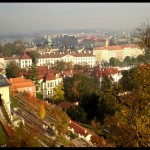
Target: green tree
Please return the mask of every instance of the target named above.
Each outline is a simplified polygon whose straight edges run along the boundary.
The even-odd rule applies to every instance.
[[[6,57],[10,57],[14,54],[15,48],[14,44],[10,43],[4,45],[3,55]]]
[[[36,90],[37,92],[39,88],[39,84],[38,73],[37,67],[35,63],[33,63],[29,68],[28,72],[27,79],[31,79],[36,85]]]
[[[132,65],[131,58],[128,56],[127,55],[124,59],[124,63],[126,67],[127,66]]]
[[[80,99],[83,95],[87,95],[92,93],[96,90],[98,89],[99,83],[97,83],[97,81],[94,77],[87,74],[74,74],[73,77],[69,77],[63,80],[64,82],[64,86],[65,98],[72,101],[76,100],[75,101]]]
[[[54,68],[59,71],[62,71],[67,69],[67,65],[66,62],[62,61],[56,61],[54,64]]]
[[[116,110],[117,106],[114,96],[111,94],[113,90],[111,89],[112,91],[109,90],[104,92],[102,91],[97,92],[99,93],[92,93],[94,94],[84,96],[79,104],[80,104],[80,105],[84,110],[87,114],[87,118],[89,122],[95,118],[102,124],[104,123],[104,120],[107,115],[111,115],[113,116]],[[112,100],[113,99],[115,100]]]
[[[8,136],[5,131],[3,126],[0,121],[0,146],[1,146],[7,143],[5,143],[6,139],[7,137],[8,139]]]
[[[129,70],[126,70],[122,72],[123,77],[120,79],[119,83],[120,83],[122,87],[124,92],[127,91],[132,91],[138,86],[134,84],[136,83],[134,82],[135,80],[134,79],[135,77],[138,72],[138,68],[135,67]]]
[[[71,77],[66,77],[63,79],[64,89],[64,96],[66,100],[70,101],[75,99],[74,95],[73,95],[71,87],[72,87],[73,82],[73,78]]]
[[[6,70],[6,74],[7,78],[15,78],[19,76],[20,72],[20,68],[16,62],[10,62],[7,66]]]
[[[120,65],[120,63],[119,59],[112,57],[109,59],[110,66],[115,67]]]
[[[96,112],[97,114],[97,108],[99,101],[99,95],[95,93],[92,94],[84,95],[81,100],[79,104],[80,107],[84,109],[84,110],[87,115],[87,119],[89,123],[92,119],[95,119],[93,118],[97,116]]]
[[[82,68],[82,66],[78,64],[75,64],[74,66],[74,70],[81,70]]]
[[[82,107],[78,106],[74,106],[76,107],[72,107],[67,110],[67,113],[70,118],[71,116],[71,119],[81,123],[86,123],[86,117],[87,115]]]
[[[102,78],[101,85],[101,89],[104,91],[110,89],[113,83],[113,78],[112,77],[108,75],[109,76],[105,76]]]

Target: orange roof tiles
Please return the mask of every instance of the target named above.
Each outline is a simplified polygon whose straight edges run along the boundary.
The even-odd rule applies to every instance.
[[[30,87],[34,86],[36,85],[32,82],[24,82],[22,83],[15,83],[10,86],[11,89],[17,88]]]
[[[20,77],[16,78],[11,78],[8,80],[7,78],[7,81],[11,84],[10,88],[17,88],[28,87],[35,86],[35,85],[31,80],[22,78]]]

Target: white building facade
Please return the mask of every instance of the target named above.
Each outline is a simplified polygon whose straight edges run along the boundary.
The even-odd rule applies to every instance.
[[[59,53],[55,54],[40,54],[42,55],[38,58],[37,58],[36,62],[37,60],[37,66],[40,66],[49,64],[53,64],[57,61],[72,62],[73,65],[78,64],[82,65],[87,64],[91,66],[89,67],[93,67],[95,65],[96,61],[96,57],[91,53],[74,53],[64,54]]]
[[[118,46],[110,46],[95,48],[93,50],[93,55],[97,56],[96,57],[96,61],[100,63],[104,61],[109,62],[109,59],[112,57],[119,59],[121,61],[123,61],[126,56],[133,57],[135,58],[139,56],[139,55],[143,55],[144,54],[144,50],[139,48],[135,45],[122,45]]]

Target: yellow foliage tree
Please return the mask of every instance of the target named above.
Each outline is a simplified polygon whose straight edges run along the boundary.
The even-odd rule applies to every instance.
[[[46,115],[45,104],[45,103],[41,101],[40,106],[40,118],[43,119],[44,119],[45,115]]]
[[[52,98],[55,103],[59,103],[63,101],[64,101],[65,97],[64,99],[64,88],[63,84],[61,84],[57,85],[54,89],[54,91],[53,98]]]

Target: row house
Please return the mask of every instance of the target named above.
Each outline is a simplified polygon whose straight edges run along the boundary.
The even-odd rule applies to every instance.
[[[96,57],[96,61],[100,63],[104,61],[109,62],[109,59],[112,57],[119,59],[121,61],[123,61],[126,56],[133,57],[135,58],[139,56],[139,55],[143,55],[144,54],[144,50],[139,48],[135,45],[121,45],[117,46],[109,46],[103,47],[93,48],[93,55],[97,56]]]
[[[37,58],[36,62],[37,60],[37,66],[47,65],[54,64],[56,60],[57,61],[72,62],[73,66],[75,64],[86,65],[84,64],[89,64],[91,68],[92,67],[95,65],[96,61],[96,57],[91,53],[67,53],[69,54],[65,53],[66,54],[62,53],[48,54],[44,53],[46,54],[40,54],[42,55],[38,58]]]

